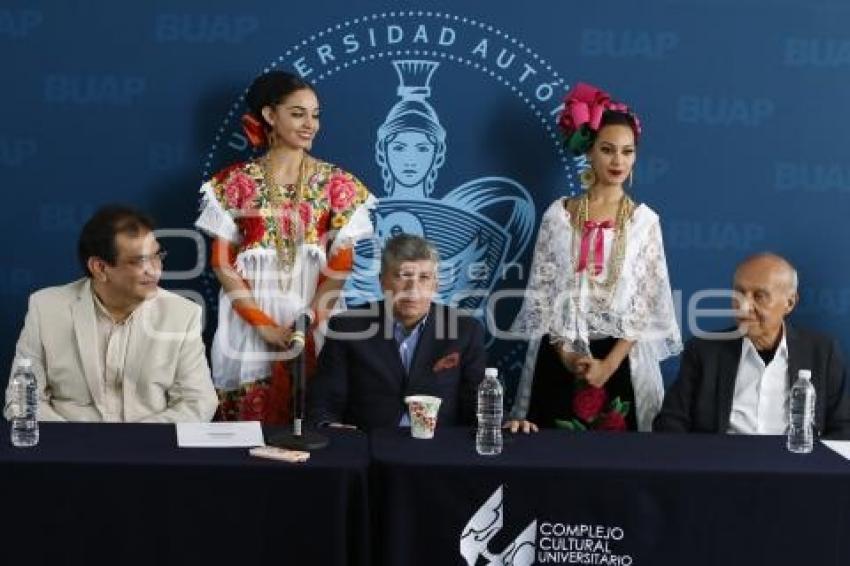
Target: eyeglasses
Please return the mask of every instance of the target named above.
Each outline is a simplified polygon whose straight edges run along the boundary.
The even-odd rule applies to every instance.
[[[168,254],[166,250],[161,250],[154,254],[137,256],[124,261],[125,264],[135,268],[140,269],[149,264],[155,267],[161,267]]]
[[[395,281],[400,282],[404,281],[405,282],[410,281],[424,283],[429,283],[436,278],[436,272],[432,271],[423,271],[419,272],[413,271],[397,271],[392,273],[392,277]]]

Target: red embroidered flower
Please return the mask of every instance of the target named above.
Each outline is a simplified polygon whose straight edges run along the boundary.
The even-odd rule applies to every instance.
[[[247,247],[262,240],[265,234],[266,230],[265,222],[263,217],[258,215],[246,215],[239,219],[243,239],[242,246]]]
[[[279,217],[280,225],[284,237],[293,234],[292,226],[293,214],[293,208],[291,204],[283,206]],[[313,211],[311,205],[305,202],[301,202],[299,205],[299,214],[302,228],[310,225],[312,219]]]
[[[615,410],[612,410],[601,416],[595,427],[596,430],[617,431],[625,431],[627,427],[625,415]]]
[[[573,398],[573,413],[580,419],[585,422],[591,422],[596,418],[605,406],[607,399],[607,391],[603,388],[598,388],[588,385],[576,392]]]
[[[328,231],[330,214],[328,210],[321,210],[316,220],[317,231],[318,238],[321,239]]]
[[[214,180],[219,183],[223,183],[230,175],[234,171],[242,167],[244,163],[235,163],[228,166],[216,173],[213,177]]]
[[[357,193],[355,183],[350,177],[340,172],[336,172],[329,180],[327,186],[327,192],[331,207],[334,212],[339,212],[350,207],[354,201]]]
[[[263,420],[266,410],[268,398],[268,388],[261,385],[254,385],[247,389],[243,398],[242,397],[240,420]]]
[[[225,187],[225,199],[228,207],[238,209],[253,200],[257,192],[257,186],[255,180],[243,172],[239,171],[231,175]]]
[[[302,223],[305,227],[310,225],[312,219],[313,211],[312,207],[309,203],[301,202],[299,206],[299,213]]]

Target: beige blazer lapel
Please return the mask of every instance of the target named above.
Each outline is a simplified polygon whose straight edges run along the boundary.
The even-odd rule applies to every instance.
[[[126,420],[136,420],[136,411],[144,400],[139,398],[138,381],[144,378],[142,374],[144,368],[150,365],[157,354],[156,345],[154,337],[153,318],[151,311],[155,306],[156,298],[152,298],[141,303],[133,314],[133,319],[130,329],[125,357],[125,361],[122,375],[123,381],[124,416]]]
[[[90,281],[87,280],[81,290],[76,302],[72,306],[72,315],[75,336],[84,377],[87,383],[93,401],[99,412],[103,415],[103,395],[102,380],[99,374],[96,356],[98,355],[96,316]]]

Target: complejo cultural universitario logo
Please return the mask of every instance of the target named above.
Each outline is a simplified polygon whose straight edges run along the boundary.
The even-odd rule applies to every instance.
[[[375,151],[371,176],[367,164],[342,163],[363,178],[381,201],[374,217],[378,239],[358,245],[355,272],[345,289],[351,302],[380,296],[376,268],[383,239],[400,232],[419,234],[435,242],[441,252],[440,300],[474,311],[483,319],[488,295],[505,285],[523,288],[526,280],[521,266],[527,261],[537,220],[536,210],[545,207],[555,194],[576,193],[578,163],[564,152],[556,127],[562,96],[570,86],[550,65],[523,42],[484,22],[448,13],[412,10],[378,13],[334,23],[286,48],[264,71],[279,69],[296,72],[319,87],[333,79],[333,91],[361,93],[363,81],[375,87],[385,84],[395,99],[380,121],[359,125],[355,115],[347,126]],[[505,91],[510,93],[512,119],[525,133],[521,147],[510,146],[513,153],[529,152],[527,157],[488,175],[481,161],[494,168],[492,159],[477,161],[471,146],[483,147],[489,133],[479,125],[497,123],[503,118]],[[223,165],[251,157],[251,150],[237,120],[244,110],[241,95],[224,118],[207,157],[203,177],[207,178]],[[528,184],[541,178],[528,173],[553,165],[563,173],[545,194],[532,198]],[[492,358],[507,370],[518,360],[522,347],[513,345],[499,360],[490,346]],[[460,117],[487,111],[474,130]],[[497,313],[500,328],[508,327],[515,313]],[[482,103],[496,96],[503,107],[496,111]],[[210,304],[215,304],[212,278],[208,278]],[[442,183],[447,171],[461,182]],[[446,106],[452,103],[464,107],[461,114]],[[467,75],[463,81],[455,80],[459,70]],[[435,93],[450,102],[435,103]],[[516,144],[518,140],[505,137],[504,144]],[[373,106],[386,105],[384,95]],[[483,80],[481,88],[469,86]],[[466,172],[481,167],[476,175]],[[448,112],[454,119],[441,119]],[[466,144],[451,141],[465,138]]]
[[[621,527],[613,526],[577,524],[534,519],[525,528],[502,552],[492,552],[489,548],[490,541],[502,530],[504,521],[504,486],[500,485],[473,515],[462,530],[460,540],[460,554],[469,566],[478,566],[482,557],[488,566],[529,566],[533,564],[565,564],[630,566],[634,563],[631,555],[620,553],[616,547],[622,543],[626,535]]]
[[[504,516],[503,495],[503,485],[499,487],[475,513],[463,529],[460,540],[460,553],[469,566],[477,566],[480,557],[485,558],[491,566],[525,566],[534,564],[537,520],[533,520],[512,543],[500,553],[492,553],[488,548],[491,539],[502,529]]]

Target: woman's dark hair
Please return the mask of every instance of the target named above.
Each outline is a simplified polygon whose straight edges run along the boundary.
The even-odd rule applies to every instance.
[[[611,110],[606,110],[603,114],[601,119],[599,128],[597,132],[601,130],[603,127],[611,125],[619,125],[629,127],[632,131],[634,135],[635,143],[637,145],[639,137],[640,136],[636,122],[632,114]]]
[[[97,257],[114,266],[116,263],[118,252],[116,244],[116,235],[120,233],[135,237],[153,230],[155,225],[152,218],[130,207],[122,205],[109,205],[101,208],[87,221],[81,232],[78,244],[78,257],[84,272],[89,276],[93,276],[88,267],[88,258]]]
[[[291,94],[299,90],[308,89],[315,93],[315,88],[309,83],[298,76],[284,71],[272,71],[261,75],[254,79],[245,96],[246,106],[251,114],[267,127],[269,126],[262,114],[262,109],[267,106],[274,106],[282,102]]]

